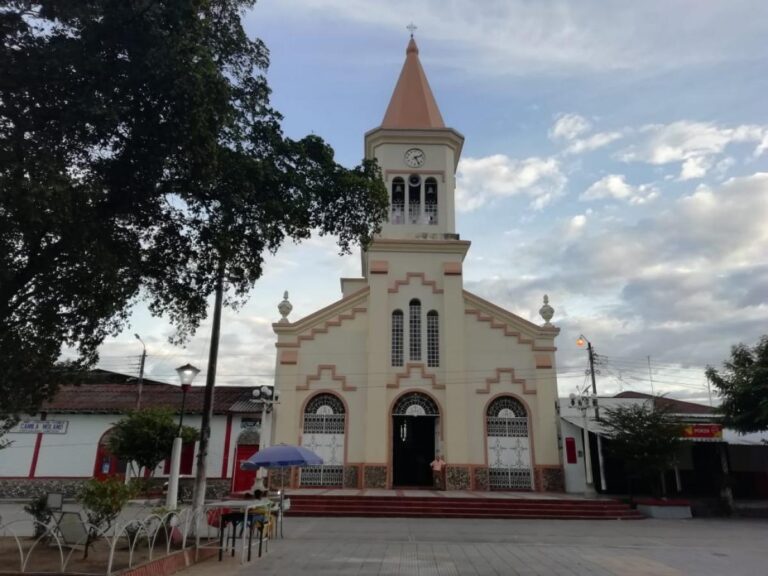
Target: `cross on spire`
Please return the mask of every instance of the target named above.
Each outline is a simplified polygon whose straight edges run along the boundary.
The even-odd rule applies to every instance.
[[[415,30],[417,29],[417,27],[412,21],[410,24],[406,26],[406,29],[408,29],[410,33],[411,38],[413,38]]]

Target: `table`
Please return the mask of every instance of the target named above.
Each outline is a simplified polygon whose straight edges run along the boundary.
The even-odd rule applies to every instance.
[[[239,517],[243,519],[243,528],[241,538],[242,543],[241,556],[241,564],[245,564],[246,560],[246,532],[251,532],[247,529],[247,519],[249,515],[255,515],[255,510],[267,508],[271,511],[273,504],[271,500],[266,498],[255,500],[229,500],[209,502],[204,505],[204,513],[203,518],[207,519],[208,512],[217,509],[229,509],[229,514],[233,514],[233,543],[235,540],[234,536],[237,526],[235,518]],[[223,550],[223,532],[224,522],[222,522],[223,514],[219,516],[219,543],[218,543],[220,558]],[[198,519],[198,528],[196,531],[196,544],[200,548],[200,531],[199,523],[200,519]],[[248,552],[248,559],[250,559],[250,546],[251,540],[249,537]]]

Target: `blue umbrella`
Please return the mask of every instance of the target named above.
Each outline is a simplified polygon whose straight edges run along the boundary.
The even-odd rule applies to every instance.
[[[323,465],[323,459],[312,451],[303,447],[299,446],[283,444],[278,444],[259,451],[243,462],[240,467],[243,470],[255,470],[259,468],[278,468],[296,466],[302,466]]]

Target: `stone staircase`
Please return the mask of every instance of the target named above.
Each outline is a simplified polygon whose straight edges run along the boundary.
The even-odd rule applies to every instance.
[[[622,502],[608,499],[597,499],[514,497],[474,496],[470,497],[452,496],[414,496],[336,495],[326,494],[290,494],[291,506],[287,514],[292,516],[349,517],[416,517],[443,518],[596,519],[640,519],[645,517]]]

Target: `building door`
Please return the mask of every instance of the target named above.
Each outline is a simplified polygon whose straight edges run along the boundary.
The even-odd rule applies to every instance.
[[[510,396],[502,396],[493,401],[487,409],[487,454],[489,485],[490,489],[533,489],[533,477],[531,467],[531,455],[529,435],[529,423],[526,409],[520,401]]]
[[[400,398],[393,409],[392,446],[393,486],[431,487],[433,483],[430,464],[434,460],[436,452],[436,435],[439,413],[435,402],[425,394],[411,393]]]
[[[242,470],[240,467],[241,462],[245,461],[259,450],[259,445],[255,444],[239,444],[236,446],[235,465],[233,475],[232,492],[243,492],[250,491],[256,479],[256,470]]]
[[[322,393],[310,399],[305,408],[303,425],[302,446],[311,450],[323,459],[323,464],[318,466],[306,466],[301,468],[300,477],[300,485],[305,486],[343,486],[343,470],[345,454],[345,410],[344,405],[338,397],[332,394]]]
[[[112,455],[108,447],[108,442],[112,429],[103,434],[97,446],[96,460],[94,470],[94,477],[98,479],[102,479],[115,476],[125,476],[127,466],[125,462]]]

